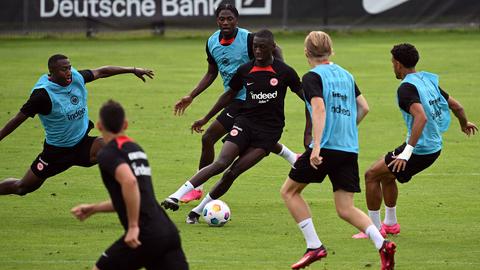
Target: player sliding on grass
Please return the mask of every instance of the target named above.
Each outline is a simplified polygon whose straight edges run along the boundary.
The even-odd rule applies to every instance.
[[[408,131],[405,143],[387,154],[372,165],[365,174],[367,204],[369,215],[377,228],[383,228],[388,234],[399,234],[400,226],[397,221],[396,208],[398,193],[396,180],[401,183],[407,183],[416,174],[431,166],[439,156],[442,148],[442,133],[446,131],[450,122],[449,108],[459,120],[461,130],[469,136],[479,130],[474,124],[468,121],[463,108],[455,99],[440,88],[438,75],[422,71],[417,72],[415,67],[419,59],[419,53],[412,44],[398,44],[391,49],[393,68],[396,78],[402,81],[397,91],[398,105],[405,121]],[[384,222],[381,224],[380,211],[383,196],[386,212]],[[353,238],[364,238],[363,234],[357,234]]]
[[[296,263],[292,265],[292,269],[298,269],[303,268],[318,260],[327,256],[327,251],[316,233],[308,205],[300,194],[309,183],[322,182],[328,174],[333,187],[334,198],[337,214],[343,219],[368,235],[380,253],[382,270],[394,269],[394,255],[396,247],[394,243],[386,240],[365,213],[354,206],[354,192],[360,192],[358,169],[358,131],[357,126],[368,112],[368,104],[358,89],[353,77],[348,71],[329,61],[329,57],[333,54],[331,39],[326,33],[319,31],[309,33],[305,41],[305,54],[312,69],[304,75],[302,80],[306,103],[311,114],[313,138],[310,148],[298,159],[281,189],[281,194],[289,211],[297,223],[304,236],[307,246],[307,250],[302,258]]]
[[[253,59],[252,44],[254,35],[247,30],[237,27],[238,21],[238,11],[232,4],[220,4],[215,12],[217,24],[219,28],[208,40],[206,46],[208,69],[203,78],[190,94],[182,98],[175,104],[174,111],[175,114],[182,115],[187,107],[192,103],[193,99],[199,95],[211,85],[216,78],[219,72],[222,78],[225,91],[228,89],[229,82],[239,66],[248,62]],[[232,101],[212,123],[202,137],[202,151],[199,166],[199,170],[211,164],[215,157],[214,148],[214,144],[228,132],[233,126],[234,120],[245,100],[245,88],[240,90]],[[278,143],[272,150],[292,164],[296,161],[297,155],[283,145]],[[181,198],[182,203],[200,199],[202,195],[203,185],[199,186]],[[276,47],[273,53],[277,60],[282,60],[280,49]]]
[[[130,72],[145,82],[144,75],[153,78],[153,71],[147,69],[130,67],[105,66],[95,69],[78,71],[71,67],[70,61],[66,56],[58,54],[50,57],[48,61],[49,74],[42,75],[34,87],[29,100],[24,104],[19,113],[8,122],[0,131],[0,141],[18,127],[29,117],[33,117],[38,114],[44,128],[46,137],[43,150],[33,162],[22,179],[8,178],[0,183],[0,195],[12,194],[23,195],[34,191],[40,187],[46,179],[62,172],[75,165],[85,167],[93,166],[96,162],[96,155],[98,151],[104,144],[102,138],[88,136],[88,132],[93,126],[88,117],[87,96],[86,83],[102,78]]]
[[[229,104],[239,92],[246,87],[246,98],[245,103],[226,138],[220,154],[216,161],[202,169],[161,204],[168,209],[177,210],[179,206],[178,201],[183,195],[205,182],[213,176],[225,171],[222,178],[205,197],[198,206],[191,211],[187,218],[187,223],[197,223],[201,212],[206,204],[213,199],[217,199],[226,193],[237,177],[242,173],[252,167],[271,152],[276,145],[281,136],[284,124],[284,100],[288,87],[302,99],[301,82],[296,72],[283,62],[273,57],[273,52],[276,46],[271,32],[267,30],[260,30],[253,39],[253,51],[256,59],[239,67],[229,84],[229,90],[222,95],[207,115],[193,124],[192,129],[197,132],[202,132],[201,127],[207,123],[216,113]]]
[[[96,213],[103,212],[116,212],[125,231],[124,235],[102,254],[93,269],[111,270],[134,270],[144,267],[148,270],[161,269],[184,270],[189,269],[181,245],[177,229],[156,200],[151,179],[151,169],[146,155],[140,146],[124,134],[127,124],[124,111],[120,104],[110,100],[100,108],[100,119],[97,126],[101,132],[106,145],[98,152],[98,163],[103,180],[112,200],[94,204],[82,204],[75,207],[71,210],[73,215],[82,221]]]

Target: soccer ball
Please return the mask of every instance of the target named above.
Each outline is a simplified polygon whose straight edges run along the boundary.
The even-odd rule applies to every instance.
[[[202,216],[209,226],[218,227],[222,226],[227,223],[230,219],[231,214],[230,209],[226,203],[220,200],[213,200],[206,205],[203,210]]]

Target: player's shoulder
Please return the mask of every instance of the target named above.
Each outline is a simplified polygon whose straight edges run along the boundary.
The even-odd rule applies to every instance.
[[[211,34],[210,36],[207,40],[207,44],[211,44],[213,42],[217,42],[219,40],[220,30],[218,30]]]
[[[415,85],[409,82],[402,81],[399,86],[397,90],[398,93],[411,92],[416,92],[418,91]]]
[[[272,64],[273,69],[280,72],[295,73],[296,75],[296,73],[295,69],[283,61],[276,59],[275,58]]]
[[[254,64],[254,60],[250,60],[252,61],[249,61],[239,66],[239,68],[237,70],[238,73],[247,73],[253,68]]]

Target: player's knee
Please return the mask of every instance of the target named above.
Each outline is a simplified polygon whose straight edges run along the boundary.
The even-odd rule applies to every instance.
[[[337,214],[341,219],[348,221],[350,219],[351,209],[347,208],[338,208],[338,207],[336,208]]]
[[[293,197],[294,193],[290,190],[284,186],[282,186],[280,190],[280,194],[283,200],[286,201],[290,200]]]
[[[209,146],[214,147],[212,146],[216,143],[216,139],[208,132],[206,132],[206,133],[202,135],[202,145],[205,146]]]
[[[217,159],[213,164],[214,167],[216,172],[221,172],[225,170],[230,164],[228,161],[221,159]]]
[[[15,183],[15,188],[16,192],[15,192],[17,195],[24,196],[29,193],[35,190],[25,184],[23,181],[20,180]]]
[[[375,180],[375,176],[376,174],[374,170],[370,168],[366,171],[364,177],[365,175],[365,179],[366,183],[369,183],[374,181]]]
[[[231,183],[239,176],[239,172],[237,170],[230,168],[225,173],[222,179],[224,181]]]

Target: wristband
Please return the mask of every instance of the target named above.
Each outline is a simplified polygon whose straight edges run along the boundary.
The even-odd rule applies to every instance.
[[[408,144],[407,144],[402,152],[397,157],[397,159],[400,159],[408,161],[412,154],[414,149],[414,147]]]

